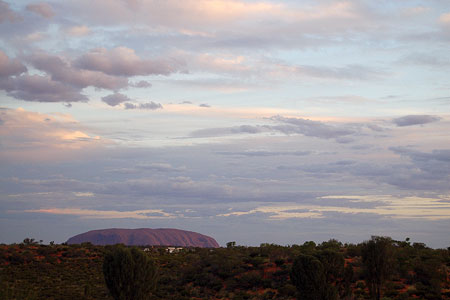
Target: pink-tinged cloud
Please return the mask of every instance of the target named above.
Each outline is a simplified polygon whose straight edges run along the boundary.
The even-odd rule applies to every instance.
[[[123,47],[119,47],[110,50],[103,48],[92,49],[89,53],[83,55],[76,60],[75,64],[78,68],[102,72],[106,74],[118,76],[158,75],[168,75],[180,71],[184,64],[184,63],[176,60],[164,59],[156,59],[152,60],[148,59],[143,59],[138,56],[133,49]]]
[[[449,25],[450,25],[450,11],[449,13],[445,13],[440,16],[439,20],[442,24]]]
[[[7,77],[17,75],[19,75],[27,71],[27,68],[21,63],[19,59],[15,58],[14,59],[10,59],[4,52],[0,50],[0,78],[3,77]]]
[[[41,3],[30,4],[26,6],[26,9],[39,15],[44,18],[48,18],[46,19],[52,18],[55,14],[54,10],[53,9],[49,4],[44,2],[39,2]]]
[[[3,159],[16,160],[23,160],[27,161],[32,160],[52,160],[58,158],[71,158],[78,152],[86,150],[93,150],[102,148],[108,142],[100,137],[89,133],[86,129],[69,115],[59,114],[51,115],[32,112],[20,108],[15,110],[11,109],[0,109],[0,116],[1,123],[0,130],[0,139],[2,143],[0,150],[0,155]]]
[[[9,4],[1,0],[0,1],[0,23],[7,22],[13,23],[14,22],[21,20],[21,17],[16,13],[12,10],[10,9]]]
[[[221,24],[251,16],[260,16],[263,14],[270,14],[282,8],[281,5],[268,2],[250,2],[235,0],[188,0],[182,1],[172,0],[160,1],[156,0],[140,1],[124,1],[98,0],[93,2],[84,0],[80,0],[71,3],[70,7],[84,12],[86,17],[100,23],[121,23],[133,21],[137,21],[150,24],[157,24],[165,26],[179,26],[183,24],[189,26],[194,26],[210,24]],[[83,7],[90,7],[86,12]]]
[[[80,36],[78,37],[84,36],[90,34],[91,31],[89,27],[85,25],[80,25],[82,26],[73,26],[69,28],[66,29],[66,33],[72,36]]]

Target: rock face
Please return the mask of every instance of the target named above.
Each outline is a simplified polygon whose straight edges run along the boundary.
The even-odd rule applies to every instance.
[[[172,246],[195,247],[217,248],[220,245],[211,237],[194,232],[175,229],[162,228],[158,229],[143,228],[137,229],[120,229],[114,228],[110,229],[94,230],[74,236],[68,239],[67,244],[77,244],[85,242],[89,242],[95,245],[111,245],[121,243],[128,245],[151,245]]]

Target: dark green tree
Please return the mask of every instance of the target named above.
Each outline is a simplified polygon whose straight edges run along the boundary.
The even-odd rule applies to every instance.
[[[417,294],[425,299],[436,300],[442,299],[441,292],[441,286],[442,282],[446,277],[445,266],[442,262],[437,255],[433,255],[432,251],[426,250],[422,250],[423,253],[416,260],[414,263],[414,269],[416,284]]]
[[[329,296],[327,299],[336,299],[337,294],[339,289],[340,294],[344,294],[343,287],[345,261],[342,253],[338,252],[332,248],[328,248],[317,252],[316,256],[320,261],[322,263]]]
[[[336,299],[337,295],[335,290],[329,288],[329,286],[326,281],[325,271],[323,265],[316,257],[308,255],[301,254],[294,260],[290,276],[293,283],[296,287],[299,295],[299,299],[310,300],[321,300]]]
[[[393,261],[393,252],[392,239],[388,237],[372,236],[371,240],[363,242],[361,251],[363,264],[364,266],[364,274],[369,291],[372,298],[377,300],[381,299],[382,289],[384,284],[389,277]]]
[[[157,274],[157,268],[153,260],[138,248],[127,248],[123,246],[114,246],[111,251],[106,252],[103,265],[103,271],[106,284],[112,296],[116,300],[145,300],[150,299],[152,291],[156,288]]]
[[[327,250],[319,251],[316,255],[319,260],[323,264],[326,281],[330,284],[337,281],[343,274],[344,270],[345,262],[344,258],[342,254],[334,250],[326,249]]]

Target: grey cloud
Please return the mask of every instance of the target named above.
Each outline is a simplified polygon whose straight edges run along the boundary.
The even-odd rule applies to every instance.
[[[182,172],[187,170],[185,166],[180,167],[176,167],[168,163],[150,163],[146,164],[140,164],[133,167],[118,168],[106,170],[106,172],[110,173],[125,174],[132,174],[141,173],[145,171],[150,171],[154,172],[154,171],[166,173],[173,172]]]
[[[353,141],[353,139],[346,136],[357,133],[354,129],[347,128],[343,126],[339,126],[329,125],[322,122],[299,118],[288,118],[280,116],[274,116],[269,119],[275,122],[282,123],[281,125],[243,125],[234,127],[201,129],[191,133],[190,137],[208,137],[229,135],[238,134],[254,134],[266,132],[280,132],[288,135],[291,134],[301,134],[307,136],[325,139],[336,139],[337,142],[342,143],[349,143]]]
[[[208,104],[200,104],[199,107],[209,108],[212,107]]]
[[[39,53],[26,58],[30,63],[38,69],[44,71],[50,75],[51,75],[53,80],[64,82],[79,88],[84,88],[90,86],[114,90],[128,86],[128,80],[124,78],[109,75],[99,72],[74,68],[70,62],[60,57],[43,53]]]
[[[432,67],[441,68],[445,68],[449,66],[450,66],[450,60],[442,58],[440,55],[432,55],[425,53],[416,53],[407,56],[399,60],[399,63],[417,64]]]
[[[409,191],[421,191],[432,190],[436,192],[448,193],[449,189],[448,183],[450,179],[450,149],[433,150],[429,153],[422,152],[403,147],[392,147],[390,150],[404,157],[409,158],[410,162],[396,163],[398,164],[388,163],[383,164],[361,161],[340,161],[316,164],[290,165],[281,165],[276,168],[280,171],[285,172],[293,171],[302,175],[314,178],[329,178],[330,183],[336,175],[343,179],[348,176],[371,182],[378,184],[388,184]]]
[[[26,9],[35,13],[43,17],[48,19],[54,16],[55,14],[53,9],[49,4],[44,2],[39,2],[41,3],[29,4],[26,7]]]
[[[188,177],[177,177],[164,180],[151,178],[134,179],[123,182],[117,182],[106,184],[106,188],[104,192],[107,194],[121,195],[120,194],[140,196],[158,196],[191,198],[204,199],[211,201],[219,199],[229,199],[240,194],[241,190],[233,186],[218,184],[213,182],[199,181],[195,181]]]
[[[0,50],[0,78],[3,77],[7,77],[17,75],[19,75],[27,71],[27,68],[21,63],[19,59],[15,58],[16,59],[10,59],[4,52]]]
[[[113,94],[104,97],[102,97],[102,101],[106,103],[111,106],[116,106],[121,103],[132,100],[125,95],[120,93],[115,93]]]
[[[303,135],[327,139],[333,138],[337,138],[349,135],[356,133],[353,129],[350,129],[326,124],[322,122],[299,118],[288,118],[280,116],[275,116],[270,118],[271,120],[279,122],[289,124],[287,125],[280,125],[272,126],[270,127],[286,134],[298,133]]]
[[[328,67],[314,66],[308,65],[298,66],[296,69],[298,73],[313,77],[322,78],[342,79],[359,80],[364,80],[377,79],[382,77],[386,75],[386,73],[381,71],[370,68],[365,66],[359,65],[353,64],[355,65],[348,65],[344,67]]]
[[[0,88],[8,92],[8,95],[18,99],[29,101],[50,102],[67,102],[86,101],[89,99],[84,95],[80,93],[82,89],[89,86],[114,90],[128,86],[128,79],[109,75],[100,72],[77,69],[72,66],[71,62],[62,57],[51,55],[44,53],[38,53],[24,58],[37,69],[48,74],[48,76],[31,75],[27,74],[17,76],[27,71],[26,67],[17,59],[9,59],[4,53],[0,51],[0,77],[4,77],[0,82]]]
[[[152,84],[150,82],[143,80],[140,81],[132,84],[133,87],[142,88],[148,88],[152,87]]]
[[[355,141],[356,140],[350,137],[338,137],[334,140],[337,140],[335,141],[341,144],[346,144],[351,143]]]
[[[367,124],[367,127],[372,130],[377,132],[381,132],[385,131],[385,129],[375,124]]]
[[[152,101],[151,102],[135,104],[131,103],[124,103],[125,107],[125,109],[136,109],[151,110],[162,109],[163,107],[160,103],[156,103]]]
[[[123,47],[120,47],[109,50],[102,48],[94,49],[78,58],[75,63],[77,67],[94,71],[99,71],[109,75],[124,76],[151,75],[167,75],[179,71],[180,66],[184,63],[175,60],[161,59],[152,60],[142,59],[136,55],[133,49]]]
[[[33,179],[26,179],[12,178],[0,180],[0,183],[8,185],[8,190],[11,192],[43,192],[41,193],[49,192],[53,193],[54,192],[85,192],[101,191],[103,189],[102,185],[96,183],[80,181],[80,180],[61,177],[59,178]]]
[[[136,168],[138,169],[145,170],[149,170],[163,172],[179,172],[184,171],[187,169],[184,167],[175,167],[170,164],[166,163],[149,163],[151,164],[147,164],[137,165]]]
[[[16,13],[12,10],[10,9],[9,4],[1,0],[0,1],[0,23],[6,22],[7,21],[12,23],[17,21],[21,20],[21,17]]]
[[[81,94],[79,90],[75,88],[53,80],[49,76],[29,75],[22,75],[5,81],[0,81],[0,87],[4,89],[8,92],[8,95],[17,99],[29,101],[46,102],[70,102],[87,101],[88,99],[85,95]]]
[[[392,120],[393,123],[400,127],[407,126],[420,125],[439,121],[441,118],[437,116],[429,115],[408,115],[402,117],[396,118]]]
[[[430,161],[436,161],[446,163],[450,163],[450,150],[448,149],[433,150],[431,153],[427,153],[413,150],[405,147],[391,147],[390,150],[398,154],[410,157],[412,159],[415,161],[419,161],[423,162]],[[450,174],[450,169],[449,172]]]
[[[257,157],[278,156],[304,156],[312,154],[312,152],[310,151],[276,151],[254,150],[249,150],[251,151],[231,152],[216,152],[217,154],[224,155],[235,155],[240,156]]]
[[[195,131],[190,134],[191,137],[199,137],[197,138],[209,137],[229,135],[236,134],[255,134],[263,132],[268,131],[266,127],[260,126],[242,125],[240,126],[224,128],[214,128],[202,129]]]

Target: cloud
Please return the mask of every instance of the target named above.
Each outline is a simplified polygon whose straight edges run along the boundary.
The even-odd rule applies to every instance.
[[[115,106],[119,105],[119,104],[127,101],[131,101],[132,100],[125,95],[120,93],[115,93],[104,97],[102,97],[102,101],[106,103],[111,106]]]
[[[235,211],[217,215],[222,217],[241,216],[246,216],[259,213],[265,214],[270,220],[283,220],[295,218],[326,218],[329,213],[340,213],[349,216],[357,214],[373,214],[385,217],[399,219],[446,220],[450,219],[450,203],[447,198],[405,197],[398,197],[390,195],[380,195],[346,196],[340,195],[338,196],[326,196],[318,198],[318,200],[326,199],[339,200],[336,205],[323,203],[323,205],[305,204],[290,203],[282,204],[265,205],[246,211]],[[372,204],[368,207],[362,206],[352,206],[358,203],[367,203]],[[344,199],[347,203],[343,205]]]
[[[14,59],[10,59],[4,52],[0,50],[0,78],[12,76],[19,75],[27,71],[27,68],[21,63],[19,59],[15,58]]]
[[[419,6],[415,6],[413,7],[408,7],[404,9],[403,10],[403,14],[407,16],[414,17],[418,15],[420,15],[430,11],[432,9],[429,7]]]
[[[169,0],[162,3],[154,0],[146,1],[117,1],[99,0],[94,3],[83,0],[70,3],[68,8],[75,10],[79,10],[91,4],[90,9],[84,13],[86,18],[93,22],[101,24],[122,24],[134,21],[140,22],[151,25],[158,24],[161,26],[183,28],[183,25],[187,30],[204,25],[223,24],[240,18],[244,18],[248,16],[273,13],[275,8],[281,6],[264,2],[250,3],[234,0],[216,0],[212,1],[204,0],[188,0],[181,2],[174,0]],[[108,16],[101,13],[105,11],[108,11]]]
[[[126,47],[119,47],[109,50],[102,48],[93,49],[88,53],[81,56],[75,61],[75,65],[80,68],[95,71],[99,71],[109,75],[122,76],[155,75],[167,75],[179,71],[183,63],[175,60],[161,59],[154,60],[142,59],[138,56],[136,54],[134,50]]]
[[[198,106],[200,107],[209,108],[212,107],[208,104],[205,104],[203,103]]]
[[[280,116],[275,116],[270,118],[271,120],[286,124],[288,125],[279,125],[271,126],[272,129],[275,129],[286,134],[291,134],[295,133],[302,134],[306,136],[316,137],[326,139],[334,138],[338,138],[356,133],[355,130],[347,128],[340,126],[331,125],[318,121],[314,121],[306,119],[300,118],[288,118]]]
[[[209,72],[217,74],[227,74],[249,78],[253,76],[263,76],[269,79],[281,78],[285,79],[290,78],[294,75],[301,78],[316,79],[347,80],[375,80],[385,77],[388,73],[366,66],[358,64],[350,64],[342,66],[326,66],[316,65],[296,64],[278,59],[272,59],[250,55],[246,56],[225,54],[221,55],[203,54],[194,55],[187,53],[182,53],[178,54],[187,62],[190,71]],[[359,101],[362,99],[354,99]]]
[[[93,197],[94,195],[93,193],[89,192],[74,192],[74,195],[77,197]]]
[[[401,64],[407,63],[412,64],[427,66],[435,68],[447,68],[450,64],[450,60],[438,54],[433,55],[429,53],[414,53],[406,56],[398,61]]]
[[[310,151],[277,151],[255,150],[246,150],[248,151],[234,152],[226,152],[222,151],[216,152],[215,153],[222,155],[232,155],[239,156],[258,157],[279,156],[304,156],[312,154],[312,152]]]
[[[440,149],[431,151],[430,153],[418,151],[407,147],[392,147],[388,148],[395,153],[409,159],[409,163],[401,163],[384,165],[365,164],[359,163],[349,168],[342,170],[336,170],[336,172],[347,172],[356,176],[365,176],[377,182],[382,182],[410,191],[423,191],[430,190],[437,193],[448,193],[449,190],[448,183],[450,179],[450,150],[446,149]],[[324,168],[330,168],[326,166],[321,166]]]
[[[449,13],[445,13],[440,15],[439,19],[440,23],[444,24],[445,25],[449,25],[450,23],[450,11]]]
[[[88,99],[85,95],[81,94],[79,89],[73,87],[54,80],[47,76],[33,75],[22,75],[14,78],[10,78],[6,81],[0,81],[0,87],[8,92],[8,95],[17,99],[28,101],[43,102],[81,102],[88,101]]]
[[[136,83],[132,83],[131,86],[139,88],[148,88],[152,87],[152,84],[150,82],[143,80],[140,81]]]
[[[353,64],[351,65],[347,65],[343,67],[320,66],[306,65],[302,65],[293,67],[289,66],[284,67],[288,69],[293,69],[297,74],[304,75],[310,77],[321,78],[325,78],[339,80],[345,79],[346,80],[370,80],[379,79],[387,75],[387,73],[365,66],[357,64]]]
[[[73,26],[69,28],[66,29],[66,33],[72,36],[83,36],[88,35],[91,31],[89,27],[85,25],[81,25],[79,26]]]
[[[44,53],[37,53],[26,58],[34,67],[47,73],[52,76],[52,80],[59,81],[81,89],[90,86],[101,88],[114,90],[126,87],[128,84],[128,80],[124,78],[105,74],[101,72],[79,69],[73,66],[73,63],[62,57],[51,55]]]
[[[262,126],[242,125],[241,126],[222,128],[212,128],[196,130],[189,135],[192,137],[201,138],[210,137],[230,135],[237,134],[255,134],[269,131],[268,129]]]
[[[44,2],[39,2],[41,3],[29,4],[26,7],[26,9],[35,13],[43,17],[48,19],[54,16],[55,14],[53,9],[49,4]]]
[[[420,162],[425,162],[436,161],[442,163],[450,163],[450,149],[444,149],[434,150],[430,153],[427,153],[413,150],[409,148],[403,147],[392,147],[389,149],[398,154],[403,155],[410,157],[413,161]],[[450,169],[446,172],[450,174]]]
[[[45,102],[71,102],[86,101],[89,99],[84,95],[82,95],[79,88],[69,84],[74,82],[74,80],[66,80],[66,82],[57,81],[60,79],[69,79],[67,78],[61,78],[63,74],[70,76],[70,74],[64,73],[65,69],[64,63],[59,58],[47,56],[45,60],[40,60],[36,65],[38,66],[43,65],[48,72],[55,71],[52,77],[47,76],[23,74],[28,71],[24,64],[16,58],[12,59],[8,58],[4,52],[0,51],[0,89],[6,90],[8,95],[17,99],[28,101]],[[73,71],[72,75],[76,74],[81,75]],[[59,63],[51,64],[55,61]],[[94,78],[85,78],[88,80]]]
[[[437,116],[429,115],[409,115],[397,118],[396,118],[392,120],[393,123],[400,127],[417,125],[421,125],[434,122],[441,120],[441,118]]]
[[[9,4],[1,0],[0,1],[0,24],[7,21],[11,23],[16,22],[22,19],[17,13],[10,9]]]
[[[149,164],[144,164],[138,165],[137,164],[136,169],[145,170],[147,170],[163,172],[179,172],[184,171],[187,169],[184,167],[175,167],[170,164],[166,163],[151,163]]]
[[[301,118],[289,118],[281,116],[274,116],[268,119],[277,123],[282,123],[279,125],[244,125],[232,127],[218,128],[212,128],[197,130],[191,133],[190,136],[202,138],[207,137],[222,136],[240,134],[255,134],[267,132],[276,132],[288,135],[293,134],[300,134],[306,136],[315,137],[325,139],[336,139],[337,142],[342,143],[349,143],[354,140],[347,136],[357,133],[355,129],[323,123],[323,122],[310,120]]]
[[[49,208],[47,209],[36,209],[26,210],[23,212],[32,213],[39,213],[59,215],[66,215],[77,216],[82,218],[93,219],[167,219],[174,218],[175,215],[165,212],[160,209],[150,209],[130,211],[99,210],[90,209],[72,208]]]
[[[91,134],[69,115],[59,114],[50,115],[27,111],[21,108],[18,109],[4,109],[0,110],[0,118],[2,121],[0,128],[0,138],[2,142],[2,147],[0,147],[0,154],[4,160],[25,161],[35,160],[39,161],[44,160],[44,161],[56,159],[62,157],[73,157],[77,151],[101,148],[107,142],[98,136]]]
[[[151,102],[135,104],[131,103],[124,103],[125,109],[135,109],[150,110],[163,109],[163,107],[160,103],[156,103],[152,101]]]

